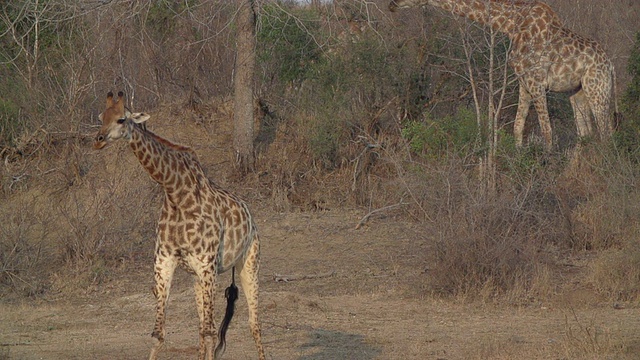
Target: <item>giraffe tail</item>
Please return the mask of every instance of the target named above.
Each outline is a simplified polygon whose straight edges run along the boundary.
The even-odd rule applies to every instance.
[[[227,305],[224,317],[220,326],[219,335],[219,340],[215,350],[214,358],[216,359],[220,357],[224,352],[226,345],[226,333],[227,331],[235,311],[235,303],[238,297],[238,289],[235,283],[235,267],[232,267],[232,282],[230,286],[225,290],[225,296],[227,300]]]

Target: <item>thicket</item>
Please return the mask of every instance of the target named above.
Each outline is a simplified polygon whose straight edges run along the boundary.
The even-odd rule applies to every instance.
[[[423,282],[437,295],[492,299],[506,296],[520,302],[545,297],[562,290],[563,263],[574,254],[594,254],[587,281],[604,295],[617,300],[636,300],[640,292],[638,237],[640,230],[639,193],[637,189],[640,120],[640,34],[629,59],[630,80],[622,104],[624,118],[612,143],[582,145],[582,151],[574,154],[575,132],[567,96],[553,96],[549,102],[558,149],[546,155],[536,143],[535,110],[528,121],[529,147],[517,150],[510,135],[517,97],[512,73],[503,71],[508,42],[499,36],[491,52],[487,30],[430,10],[391,15],[385,10],[388,2],[336,1],[315,8],[284,1],[265,1],[259,14],[257,92],[260,125],[256,185],[274,208],[314,211],[350,204],[367,210],[384,209],[416,220],[437,240],[434,253],[424,255],[430,269]],[[38,276],[42,265],[90,274],[81,284],[98,282],[143,258],[152,236],[156,214],[145,205],[160,194],[143,174],[128,175],[122,151],[113,159],[90,153],[89,144],[107,90],[124,89],[133,108],[147,111],[161,104],[199,124],[221,114],[221,105],[231,94],[236,2],[220,1],[80,2],[21,0],[0,4],[0,146],[2,157],[2,220],[6,225],[0,234],[0,282],[5,290],[36,295],[49,292],[56,281]],[[503,73],[507,78],[502,111],[491,121],[487,108],[498,103]],[[485,166],[489,147],[494,146],[494,168]],[[496,76],[490,85],[488,64],[493,56]],[[487,172],[493,172],[492,187],[487,186]],[[495,131],[497,142],[490,146],[491,131]]]

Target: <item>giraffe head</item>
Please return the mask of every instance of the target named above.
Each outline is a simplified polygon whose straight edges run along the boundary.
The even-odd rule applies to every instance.
[[[429,3],[429,0],[392,0],[389,5],[389,11],[394,12],[398,9],[403,8],[407,8],[417,6],[425,5]]]
[[[102,121],[102,125],[96,136],[93,147],[96,149],[101,149],[111,142],[122,138],[131,139],[132,123],[142,123],[151,117],[144,113],[131,113],[124,105],[123,92],[119,91],[117,100],[114,101],[112,92],[107,93],[106,106],[106,110],[99,115],[99,119]]]

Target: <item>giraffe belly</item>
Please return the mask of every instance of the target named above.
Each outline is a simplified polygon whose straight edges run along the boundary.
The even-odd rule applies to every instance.
[[[244,256],[245,250],[241,247],[239,248],[235,243],[231,244],[225,242],[224,246],[220,246],[218,257],[219,257],[217,270],[219,274],[227,271],[236,265]]]
[[[547,90],[554,92],[571,92],[578,91],[581,87],[581,83],[586,69],[581,64],[576,58],[570,58],[568,59],[562,59],[552,64],[549,68],[547,74]]]
[[[179,257],[179,263],[181,267],[187,272],[191,274],[200,276],[207,272],[211,272],[212,266],[214,262],[215,258],[215,254],[200,254],[186,253],[182,253]]]
[[[581,83],[581,79],[568,76],[560,76],[562,77],[557,77],[549,79],[547,87],[548,91],[555,92],[576,92],[580,90],[582,86]]]

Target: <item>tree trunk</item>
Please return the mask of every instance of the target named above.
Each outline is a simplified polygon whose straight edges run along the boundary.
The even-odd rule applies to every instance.
[[[234,134],[233,142],[238,168],[242,174],[252,170],[254,165],[253,128],[254,121],[253,100],[253,82],[255,67],[255,46],[256,42],[255,31],[256,4],[254,0],[242,0],[237,16],[237,28],[238,26],[236,57],[234,76]]]

